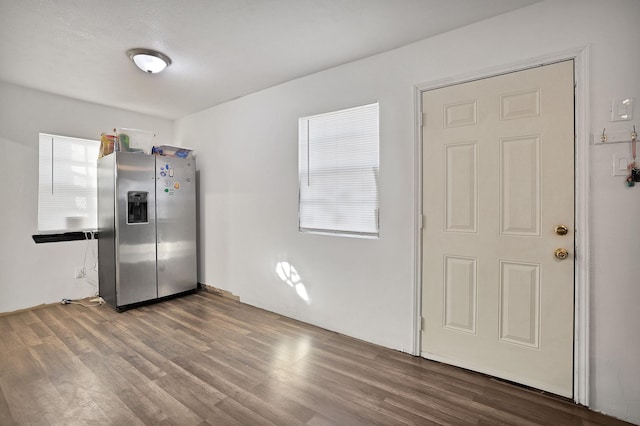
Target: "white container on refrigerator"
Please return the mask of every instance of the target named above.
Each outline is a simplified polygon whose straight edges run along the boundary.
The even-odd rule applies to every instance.
[[[98,160],[98,220],[99,294],[120,312],[138,304],[193,291],[197,289],[195,160],[191,158],[186,159],[125,152],[115,152]]]

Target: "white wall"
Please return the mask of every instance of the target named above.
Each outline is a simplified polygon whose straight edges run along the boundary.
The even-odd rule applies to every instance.
[[[638,49],[640,38],[640,2],[636,0],[551,0],[393,51],[303,78],[185,117],[176,123],[176,142],[197,148],[200,173],[200,281],[238,294],[242,301],[391,348],[412,351],[415,192],[413,88],[417,84],[476,73],[568,49],[589,46],[589,126],[596,130],[631,127],[609,124],[609,104],[612,97],[635,96],[636,118],[640,117],[640,54]],[[588,147],[591,169],[590,241],[592,249],[591,288],[591,408],[640,424],[640,308],[640,264],[638,260],[640,228],[640,187],[625,189],[623,178],[610,176],[613,152],[628,152],[628,144]],[[297,117],[376,101],[380,102],[381,134],[381,228],[379,240],[364,240],[297,233]],[[273,272],[279,261],[289,261],[299,272],[311,298],[308,305]],[[640,131],[640,119],[634,121]]]
[[[0,175],[2,200],[0,210],[0,312],[8,312],[41,304],[57,302],[64,298],[78,298],[94,295],[97,291],[97,287],[86,280],[74,278],[74,268],[83,266],[87,242],[81,241],[35,244],[31,236],[37,232],[38,190],[38,133],[42,132],[98,140],[101,132],[117,127],[137,128],[155,131],[157,144],[170,143],[174,124],[170,121],[44,93],[0,82],[0,152],[2,156]],[[89,246],[87,261],[87,268],[93,266],[94,260]],[[97,284],[97,274],[92,271],[87,277]]]
[[[200,175],[200,281],[238,294],[242,301],[404,352],[412,349],[415,185],[414,154],[414,85],[453,76],[466,75],[578,46],[589,46],[589,126],[595,131],[640,128],[640,57],[638,53],[640,5],[639,0],[550,0],[383,54],[293,81],[178,120],[175,143],[197,148]],[[0,83],[0,151],[4,156],[0,173],[3,199],[0,210],[0,313],[95,293],[95,287],[73,278],[73,268],[82,265],[87,242],[35,244],[30,237],[37,229],[37,163],[38,131],[93,139],[111,127],[129,127],[155,130],[158,144],[171,142],[173,127],[169,121],[64,98]],[[637,260],[640,230],[640,186],[625,189],[622,177],[611,177],[612,155],[628,153],[628,144],[589,147],[591,171],[590,237],[591,249],[591,408],[640,424],[640,308],[640,264]],[[381,102],[381,239],[368,241],[297,233],[297,118],[303,116],[375,101]],[[309,305],[277,277],[274,269],[278,261],[288,261],[299,271],[310,298]],[[609,122],[609,100],[623,96],[636,97],[635,121],[622,125]]]

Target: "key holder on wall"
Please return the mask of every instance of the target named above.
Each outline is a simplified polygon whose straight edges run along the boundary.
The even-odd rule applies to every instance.
[[[616,160],[614,155],[614,176],[619,175],[626,175],[625,184],[628,187],[634,187],[636,182],[640,183],[640,168],[636,162],[636,150],[637,134],[636,127],[634,124],[632,132],[616,131],[607,133],[605,127],[601,134],[592,134],[592,141],[595,145],[599,145],[621,143],[631,143],[631,158],[626,167],[626,174],[624,165],[617,166]]]
[[[593,144],[598,145],[602,144],[625,143],[633,142],[632,141],[637,138],[636,128],[634,124],[633,131],[630,133],[618,131],[614,132],[606,133],[606,129],[605,127],[600,135],[596,134],[592,134],[592,140]]]
[[[637,168],[636,163],[636,146],[637,134],[636,129],[634,124],[633,131],[631,134],[631,151],[632,159],[628,166],[627,166],[629,173],[626,179],[626,183],[627,187],[633,187],[635,184],[635,182],[640,182],[640,169]],[[603,129],[603,137],[607,138],[606,137]]]

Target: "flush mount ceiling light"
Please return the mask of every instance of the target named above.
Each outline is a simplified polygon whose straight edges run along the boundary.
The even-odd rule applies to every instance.
[[[171,59],[167,56],[157,51],[149,49],[139,48],[127,50],[127,55],[131,58],[138,68],[147,73],[158,73],[160,72],[172,63]]]

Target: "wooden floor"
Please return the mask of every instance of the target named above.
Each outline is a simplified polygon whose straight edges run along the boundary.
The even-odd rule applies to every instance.
[[[204,292],[117,314],[111,307],[87,308],[76,305],[55,305],[0,317],[0,425],[306,425],[386,425],[403,424],[426,425],[618,425],[627,424],[561,400],[500,382],[484,376],[379,347],[270,313],[212,294]]]

